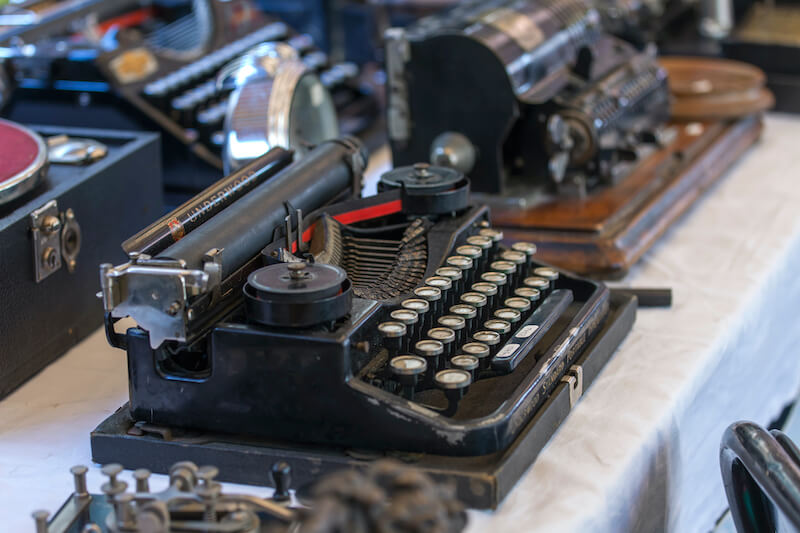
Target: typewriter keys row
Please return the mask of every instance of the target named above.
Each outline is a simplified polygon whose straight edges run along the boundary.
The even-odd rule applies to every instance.
[[[390,315],[391,321],[382,323],[379,327],[389,360],[387,377],[390,384],[394,382],[398,393],[411,400],[421,391],[439,388],[448,400],[447,412],[453,412],[459,399],[476,380],[512,370],[514,365],[505,363],[514,355],[508,345],[514,346],[518,335],[531,335],[539,326],[529,324],[543,301],[553,290],[558,279],[558,272],[548,267],[535,267],[531,259],[537,248],[531,243],[518,242],[507,249],[499,248],[502,232],[489,228],[482,228],[479,234],[467,237],[467,244],[456,247],[456,254],[445,258],[445,264],[413,291],[414,298],[405,299]]]

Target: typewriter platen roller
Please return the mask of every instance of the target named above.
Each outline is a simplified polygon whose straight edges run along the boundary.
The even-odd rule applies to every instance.
[[[271,439],[286,443],[473,457],[509,449],[600,330],[610,322],[609,291],[604,285],[576,278],[536,261],[534,243],[501,244],[503,233],[490,227],[487,207],[469,202],[469,180],[455,170],[422,164],[394,169],[382,177],[377,196],[320,205],[311,211],[307,202],[272,223],[273,231],[248,232],[254,241],[242,259],[248,268],[225,268],[226,256],[244,222],[266,217],[264,205],[244,203],[271,182],[296,184],[295,188],[280,187],[288,206],[300,206],[310,170],[352,168],[341,159],[345,152],[321,145],[153,259],[102,269],[111,343],[128,351],[131,418],[144,425]],[[202,308],[203,295],[188,295],[175,314],[185,316],[193,309],[196,326],[174,335],[158,326],[174,309],[154,310],[150,279],[173,276],[203,278],[197,260],[214,265],[208,246],[222,250],[220,286],[230,288],[228,301],[224,295]],[[218,220],[220,225],[237,227],[222,239],[190,238]],[[140,325],[122,334],[113,331],[113,317],[132,316]]]

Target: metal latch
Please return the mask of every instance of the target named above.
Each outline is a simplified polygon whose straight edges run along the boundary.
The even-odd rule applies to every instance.
[[[566,375],[561,378],[561,381],[567,385],[569,391],[570,409],[577,403],[582,395],[583,389],[583,370],[581,366],[576,365],[572,365],[567,372]]]
[[[40,282],[61,268],[65,262],[70,273],[74,272],[81,245],[81,229],[71,208],[60,214],[56,200],[52,200],[30,214],[32,227],[34,262],[36,282]]]

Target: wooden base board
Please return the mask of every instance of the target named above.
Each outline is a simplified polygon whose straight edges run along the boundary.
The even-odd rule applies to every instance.
[[[676,124],[677,134],[672,142],[643,161],[634,171],[613,187],[606,187],[583,198],[562,198],[525,209],[492,207],[492,226],[502,228],[507,241],[525,240],[537,244],[537,259],[579,274],[605,278],[620,278],[690,206],[758,139],[762,130],[762,116],[753,116],[731,122]]]

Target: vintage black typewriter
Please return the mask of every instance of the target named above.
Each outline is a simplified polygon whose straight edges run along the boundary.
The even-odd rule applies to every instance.
[[[197,453],[220,452],[217,462],[241,463],[226,474],[240,481],[269,483],[253,459],[273,445],[307,451],[295,470],[308,476],[339,463],[346,450],[365,450],[368,457],[400,453],[427,470],[463,481],[458,495],[473,506],[494,506],[503,497],[631,327],[634,311],[631,301],[613,297],[608,288],[537,262],[534,243],[501,244],[503,234],[489,225],[488,208],[469,201],[469,181],[456,170],[422,164],[398,168],[382,175],[376,197],[331,201],[357,189],[364,157],[353,140],[325,142],[170,245],[146,256],[134,253],[125,265],[100,267],[109,341],[129,354],[130,403],[93,433],[94,460],[159,468],[177,443],[184,454],[198,442]],[[116,333],[114,322],[129,315],[139,326]],[[261,450],[235,458],[245,442]],[[210,443],[232,439],[244,439],[231,448]],[[258,160],[242,170],[250,172],[262,163]]]

